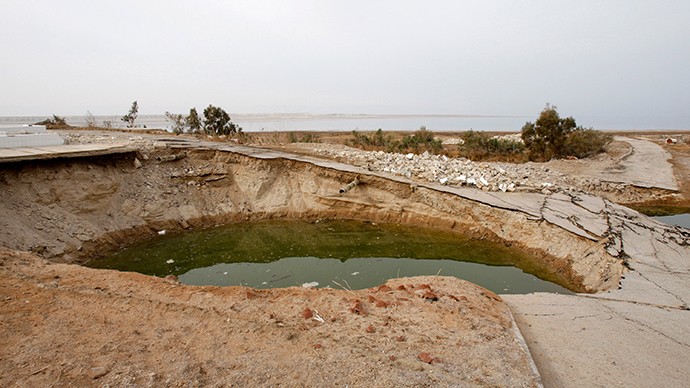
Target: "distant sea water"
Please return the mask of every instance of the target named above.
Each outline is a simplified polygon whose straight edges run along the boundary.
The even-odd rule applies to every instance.
[[[536,120],[534,116],[490,116],[468,115],[385,115],[363,114],[307,114],[299,113],[291,114],[278,113],[274,114],[231,114],[232,121],[240,126],[247,132],[275,131],[371,131],[379,129],[390,130],[413,131],[423,126],[432,131],[464,131],[468,130],[485,131],[518,132],[526,122]],[[671,117],[663,116],[654,118],[606,117],[576,117],[577,124],[602,130],[690,130],[690,117]],[[171,123],[167,121],[164,115],[140,115],[135,122],[137,128],[147,128],[170,129]],[[0,116],[0,125],[9,125],[32,124],[43,120],[51,116]],[[99,126],[109,121],[114,128],[126,127],[119,116],[108,115],[106,116],[94,116]],[[66,116],[66,120],[70,125],[85,126],[86,116]]]

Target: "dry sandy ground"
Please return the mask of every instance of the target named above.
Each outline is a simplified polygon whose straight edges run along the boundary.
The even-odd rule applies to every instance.
[[[455,278],[435,277],[399,278],[377,288],[355,291],[294,288],[261,290],[239,287],[186,287],[173,281],[129,273],[90,269],[73,265],[49,263],[30,254],[0,250],[0,385],[6,387],[41,386],[466,386],[539,386],[539,380],[507,307],[496,294]]]

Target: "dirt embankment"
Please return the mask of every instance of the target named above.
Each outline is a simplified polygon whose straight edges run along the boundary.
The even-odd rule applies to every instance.
[[[540,382],[506,305],[493,293],[458,279],[439,277],[399,278],[373,289],[355,291],[296,288],[261,290],[239,287],[200,287],[186,286],[144,275],[48,263],[29,254],[0,250],[0,350],[0,385],[5,386],[289,386],[537,386]]]
[[[198,228],[236,221],[267,218],[336,218],[401,223],[449,229],[480,238],[487,238],[529,251],[542,259],[542,265],[578,289],[599,290],[616,287],[622,271],[621,263],[607,254],[602,243],[579,238],[556,226],[535,220],[524,214],[496,208],[450,194],[374,176],[362,176],[356,189],[341,196],[338,190],[354,179],[356,174],[324,168],[305,162],[281,159],[261,160],[228,152],[201,150],[164,150],[148,155],[129,154],[85,160],[77,159],[20,163],[4,168],[0,176],[5,198],[0,204],[0,209],[5,216],[0,221],[0,244],[13,249],[31,251],[49,259],[66,262],[83,262],[137,239],[147,238],[159,230],[178,231],[189,228]],[[187,157],[168,162],[159,162],[158,157],[183,154]],[[579,258],[575,253],[589,257],[587,265],[578,267]]]

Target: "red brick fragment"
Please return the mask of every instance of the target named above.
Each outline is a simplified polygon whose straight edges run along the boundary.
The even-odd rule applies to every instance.
[[[358,299],[354,301],[354,305],[350,308],[350,312],[351,312],[358,315],[363,315],[363,316],[367,315],[364,309],[362,302]]]
[[[379,292],[387,292],[392,291],[391,287],[390,287],[386,285],[382,285],[377,288],[378,293]]]
[[[305,319],[309,319],[313,317],[313,312],[310,308],[306,308],[302,311],[301,316]]]
[[[435,293],[430,290],[428,290],[423,294],[423,298],[429,300],[434,301],[438,301],[439,298],[438,297]]]
[[[376,331],[376,329],[371,325],[369,325],[366,330],[368,334],[369,333],[375,333]]]
[[[442,362],[440,358],[434,357],[433,357],[427,352],[423,352],[419,354],[418,353],[417,358],[422,362],[430,364]]]
[[[385,308],[389,306],[389,303],[386,302],[382,300],[378,300],[375,305],[376,307]]]
[[[421,361],[430,364],[432,363],[433,359],[430,354],[426,352],[423,352],[419,354],[418,353],[417,358]]]

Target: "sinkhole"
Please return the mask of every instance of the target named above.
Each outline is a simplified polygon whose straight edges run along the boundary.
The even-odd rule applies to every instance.
[[[129,246],[109,256],[87,262],[88,267],[131,271],[162,277],[172,274],[177,276],[181,283],[190,285],[245,286],[256,288],[272,288],[302,286],[360,289],[377,286],[391,278],[430,275],[452,276],[469,281],[498,293],[519,293],[542,292],[571,293],[569,281],[532,256],[520,250],[489,241],[473,239],[454,232],[402,225],[343,220],[265,220],[230,224],[212,228],[158,236],[154,239]]]

